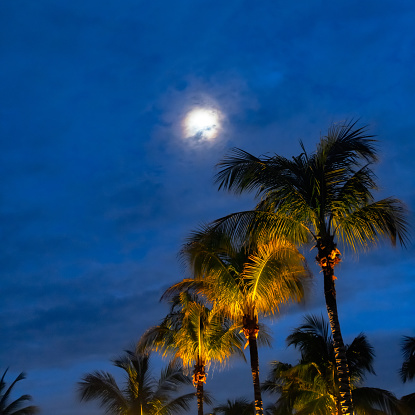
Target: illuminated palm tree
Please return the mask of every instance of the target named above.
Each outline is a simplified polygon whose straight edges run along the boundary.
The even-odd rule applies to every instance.
[[[158,380],[151,376],[149,362],[149,354],[140,354],[126,351],[125,355],[113,361],[115,366],[125,371],[125,386],[120,388],[111,373],[100,371],[85,375],[79,384],[80,401],[98,400],[105,409],[107,414],[114,415],[170,415],[189,410],[189,402],[195,397],[192,393],[172,398],[171,394],[177,394],[180,387],[191,384],[190,379],[184,375],[181,366],[171,362],[162,372]]]
[[[243,356],[243,343],[236,326],[232,326],[229,320],[211,310],[195,295],[188,291],[184,291],[173,297],[171,311],[164,319],[160,325],[152,327],[144,333],[137,346],[137,350],[154,350],[160,352],[163,356],[167,356],[180,360],[185,368],[193,367],[193,383],[196,389],[196,393],[198,409],[198,415],[203,415],[203,402],[210,404],[211,402],[204,392],[204,383],[206,383],[207,370],[212,363],[224,365],[232,354],[238,354]]]
[[[6,369],[3,374],[0,380],[0,415],[32,415],[38,413],[39,409],[34,405],[22,407],[23,403],[32,399],[30,395],[22,395],[17,399],[9,403],[11,393],[16,383],[27,378],[23,372],[19,374],[15,380],[11,384],[8,388],[6,383],[4,379],[6,374],[8,370]]]
[[[263,414],[263,405],[260,387],[259,372],[258,345],[257,340],[267,343],[267,335],[257,337],[261,333],[258,316],[274,315],[280,311],[281,305],[302,300],[303,294],[303,281],[310,275],[305,267],[304,258],[295,248],[292,244],[285,240],[276,240],[257,246],[251,241],[235,247],[223,234],[207,233],[205,228],[200,231],[195,232],[182,252],[186,262],[191,266],[196,286],[209,300],[213,302],[216,309],[233,319],[242,329],[249,345],[251,369],[254,389],[255,409],[257,414]]]
[[[335,355],[329,327],[323,318],[319,319],[313,316],[307,316],[304,323],[294,331],[287,339],[288,346],[293,346],[301,351],[301,357],[298,364],[294,366],[279,362],[273,362],[270,376],[263,386],[264,390],[278,394],[279,398],[271,410],[272,414],[289,415],[295,414],[300,415],[312,414],[327,415],[341,415],[340,394],[336,372]],[[359,334],[346,349],[346,355],[348,360],[351,379],[352,392],[355,414],[360,415],[372,414],[383,415],[401,415],[399,400],[391,393],[383,389],[360,386],[367,372],[374,374],[373,365],[374,353],[364,334]]]
[[[301,142],[302,154],[291,159],[276,155],[258,158],[237,148],[219,164],[221,168],[216,178],[219,187],[237,193],[256,191],[261,200],[256,210],[236,213],[216,221],[212,228],[240,238],[244,234],[272,237],[285,235],[296,243],[313,242],[318,252],[316,259],[324,275],[324,292],[335,350],[342,410],[345,415],[353,413],[348,365],[337,310],[334,269],[340,261],[340,253],[335,240],[354,251],[367,248],[386,236],[394,245],[398,239],[404,245],[407,239],[405,210],[399,200],[390,197],[375,202],[373,191],[377,188],[370,165],[377,159],[373,141],[364,128],[357,128],[355,123],[330,127],[326,137],[321,138],[316,151],[309,155]]]

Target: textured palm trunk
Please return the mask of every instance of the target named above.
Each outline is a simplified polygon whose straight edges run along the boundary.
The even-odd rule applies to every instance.
[[[198,411],[198,415],[203,415],[204,385],[206,381],[206,375],[205,368],[204,364],[196,364],[194,368],[193,383],[196,389],[196,394]]]
[[[250,355],[251,370],[252,374],[254,388],[255,410],[255,415],[263,415],[263,403],[261,393],[259,375],[259,363],[257,342],[258,328],[258,322],[257,318],[253,318],[249,316],[244,316],[244,320],[243,329],[245,336],[248,339]]]
[[[198,383],[197,381],[196,391],[197,403],[198,411],[198,415],[203,415],[203,385],[204,387],[203,381],[199,381]]]
[[[339,322],[338,316],[335,283],[334,268],[340,261],[339,257],[340,253],[330,237],[330,241],[322,241],[321,239],[317,245],[318,249],[318,253],[317,260],[322,269],[324,277],[324,291],[327,310],[332,334],[336,365],[339,384],[339,390],[340,398],[339,402],[343,415],[353,415],[353,407],[350,382],[350,378],[347,358]]]

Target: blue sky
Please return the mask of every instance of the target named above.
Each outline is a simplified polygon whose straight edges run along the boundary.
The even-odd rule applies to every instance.
[[[376,170],[381,189],[379,196],[390,195],[403,199],[413,221],[415,178],[413,165],[415,120],[415,30],[415,6],[411,0],[317,1],[161,1],[1,0],[0,5],[0,227],[2,240],[0,286],[0,368],[10,367],[10,377],[24,369],[29,375],[16,392],[30,393],[45,415],[100,414],[93,404],[78,404],[74,385],[86,371],[111,368],[108,361],[137,340],[142,332],[162,318],[167,308],[157,301],[166,287],[184,276],[176,255],[189,232],[200,224],[254,205],[252,196],[237,197],[218,191],[213,183],[215,165],[229,148],[236,146],[258,155],[268,152],[291,156],[299,153],[299,138],[310,152],[331,123],[359,117],[379,139],[380,161]],[[339,271],[337,284],[340,316],[346,343],[363,330],[375,348],[377,377],[368,378],[367,385],[389,388],[399,396],[415,390],[415,384],[402,386],[396,373],[401,361],[399,342],[402,335],[415,335],[413,321],[415,296],[414,249],[411,244],[407,250],[382,248],[355,258],[346,255]],[[306,312],[325,313],[319,270],[314,267],[316,281],[312,296],[304,307],[288,310],[273,326],[275,342],[272,351],[261,350],[261,378],[265,379],[266,363],[272,359],[295,361],[296,355],[284,347],[284,340]],[[184,138],[182,122],[189,110],[196,107],[214,108],[223,114],[219,136],[209,143]],[[231,371],[214,374],[210,387],[221,400],[251,393],[249,367],[239,363]],[[223,388],[236,372],[245,384]]]

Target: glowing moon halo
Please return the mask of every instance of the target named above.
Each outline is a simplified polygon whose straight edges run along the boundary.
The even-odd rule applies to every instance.
[[[185,136],[190,138],[194,138],[198,140],[210,140],[216,137],[218,133],[220,127],[219,118],[219,112],[213,109],[199,108],[195,108],[189,112],[185,118],[184,123]]]

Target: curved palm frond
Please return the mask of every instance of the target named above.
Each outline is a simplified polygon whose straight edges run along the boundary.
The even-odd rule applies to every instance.
[[[231,355],[235,353],[244,357],[242,351],[242,338],[238,332],[238,327],[230,324],[229,320],[209,309],[195,295],[185,291],[175,296],[181,298],[179,302],[173,297],[170,302],[176,302],[176,308],[164,318],[160,325],[152,327],[144,333],[137,346],[140,350],[154,350],[160,352],[165,356],[171,356],[175,359],[180,359],[185,367],[193,366],[199,357],[208,364],[211,360],[223,365]]]
[[[91,374],[85,375],[79,385],[80,401],[99,400],[102,407],[103,406],[108,414],[121,414],[128,409],[128,403],[127,399],[119,388],[114,378],[110,373],[101,371],[96,371]]]
[[[356,251],[359,247],[365,249],[369,247],[369,243],[373,245],[377,243],[382,237],[389,237],[394,246],[398,240],[402,246],[406,246],[409,240],[407,231],[408,225],[406,218],[406,210],[400,201],[394,198],[387,198],[382,200],[361,206],[354,211],[350,211],[349,207],[345,204],[345,209],[342,216],[336,215],[332,221],[341,240],[354,250]]]
[[[373,364],[374,356],[374,348],[371,346],[366,337],[363,333],[360,333],[347,348],[346,354],[349,365],[349,372],[352,379],[352,383],[357,384],[362,381],[367,373],[376,374],[374,370]]]
[[[386,390],[375,388],[365,387],[355,388],[352,392],[353,399],[356,409],[357,415],[372,415],[375,410],[377,414],[398,415],[402,414],[399,401],[394,394]]]
[[[400,375],[403,382],[414,379],[415,375],[415,337],[404,336],[402,340],[402,352],[404,361],[400,370]]]
[[[21,372],[10,385],[8,388],[5,381],[5,377],[9,369],[6,369],[3,374],[0,380],[0,415],[31,415],[35,414],[39,412],[39,408],[33,405],[23,406],[26,402],[31,400],[33,398],[27,394],[22,395],[18,398],[11,402],[9,402],[12,391],[15,386],[19,381],[23,380],[27,377],[24,372]]]
[[[244,398],[237,398],[239,399],[230,400],[228,399],[226,403],[215,407],[214,410],[215,413],[220,413],[224,415],[254,415],[254,403],[249,401]]]
[[[160,415],[171,415],[189,409],[189,403],[195,394],[189,394],[177,396],[180,387],[191,383],[190,379],[183,375],[182,366],[172,363],[162,371],[158,381],[151,376],[148,353],[134,353],[127,350],[124,356],[113,360],[114,365],[125,372],[125,387],[120,388],[111,374],[107,372],[99,371],[84,376],[78,387],[81,401],[98,400],[108,414],[123,415],[130,413],[152,413]],[[176,395],[174,399],[170,398],[172,394]]]

